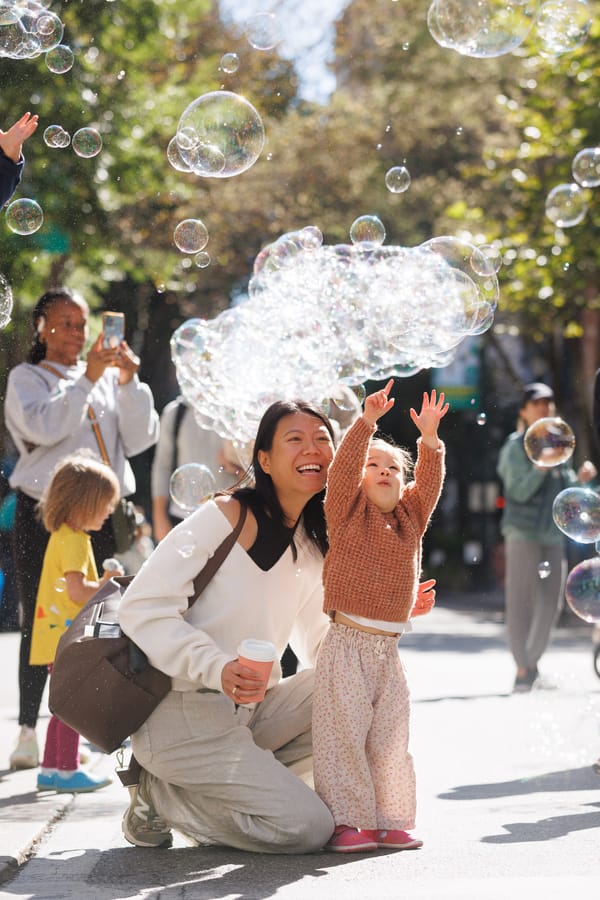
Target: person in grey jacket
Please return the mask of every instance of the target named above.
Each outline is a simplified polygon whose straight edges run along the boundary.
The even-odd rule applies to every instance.
[[[554,499],[563,490],[577,481],[586,482],[595,477],[596,469],[589,460],[583,463],[577,472],[566,462],[553,467],[542,467],[531,461],[524,448],[524,437],[527,429],[541,418],[556,415],[553,390],[539,381],[525,386],[519,413],[517,430],[508,437],[500,451],[497,471],[503,483],[505,504],[501,522],[501,531],[505,540],[505,596],[508,642],[517,667],[514,690],[518,692],[529,691],[539,676],[538,663],[549,642],[552,629],[562,608],[567,566],[565,537],[554,522],[552,512]]]

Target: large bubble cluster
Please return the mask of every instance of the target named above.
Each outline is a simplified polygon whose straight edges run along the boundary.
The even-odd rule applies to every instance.
[[[31,59],[52,51],[60,45],[64,30],[61,19],[47,8],[47,4],[30,0],[1,0],[0,5],[0,56],[15,59]]]
[[[285,234],[257,255],[246,301],[210,320],[190,319],[173,333],[171,347],[180,386],[202,425],[214,429],[227,438],[243,442],[252,440],[262,413],[277,398],[299,396],[320,402],[334,394],[336,384],[357,385],[368,379],[409,376],[423,368],[449,364],[460,342],[468,335],[481,334],[491,326],[498,297],[498,283],[494,267],[476,246],[452,237],[436,237],[415,248],[373,245],[371,230],[367,229],[366,242],[324,247],[319,230],[312,226]]]

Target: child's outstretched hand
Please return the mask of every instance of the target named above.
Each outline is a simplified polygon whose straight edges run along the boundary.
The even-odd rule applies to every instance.
[[[393,406],[395,401],[394,398],[389,398],[389,394],[395,380],[390,379],[384,388],[368,396],[365,400],[363,419],[372,426],[377,422],[379,418],[389,411]]]
[[[412,420],[421,433],[422,438],[424,443],[432,449],[436,449],[439,445],[439,440],[437,432],[440,420],[445,416],[449,408],[449,404],[444,402],[444,394],[441,392],[438,399],[434,388],[429,396],[426,392],[423,395],[423,401],[420,413],[417,414],[415,408],[410,408],[410,415]]]
[[[38,125],[38,117],[27,112],[5,132],[0,129],[0,147],[8,158],[9,158],[15,163],[20,161],[22,146],[23,142],[33,134]]]

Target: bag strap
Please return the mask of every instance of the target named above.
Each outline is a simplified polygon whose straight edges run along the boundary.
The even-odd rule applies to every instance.
[[[247,513],[247,507],[241,503],[240,515],[237,524],[231,533],[221,543],[202,569],[194,579],[193,583],[194,587],[194,594],[188,598],[188,609],[192,606],[219,569],[231,551],[241,531],[245,521]]]
[[[87,414],[91,424],[99,449],[104,464],[111,468],[110,460],[106,448],[100,429],[99,423],[92,407],[88,404]],[[37,364],[62,380],[65,376],[56,368],[44,361]]]

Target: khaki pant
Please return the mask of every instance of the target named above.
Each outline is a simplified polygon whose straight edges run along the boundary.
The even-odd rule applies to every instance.
[[[132,739],[132,748],[136,758],[149,775],[146,782],[155,809],[173,828],[195,842],[226,845],[244,850],[268,853],[304,853],[318,851],[332,835],[334,825],[330,812],[313,790],[287,768],[300,760],[306,761],[312,751],[311,715],[312,709],[313,671],[304,671],[282,681],[253,709],[237,706],[223,694],[210,692],[170,692]]]

